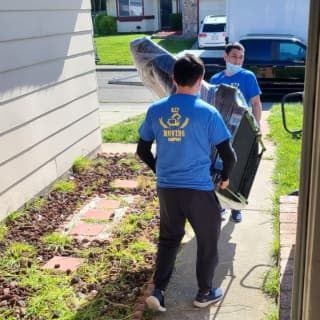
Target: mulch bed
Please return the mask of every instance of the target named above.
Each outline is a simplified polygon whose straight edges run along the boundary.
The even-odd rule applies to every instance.
[[[0,276],[0,319],[4,311],[12,309],[11,319],[44,319],[36,315],[26,317],[27,300],[32,296],[38,294],[35,290],[18,284],[19,280],[26,273],[26,269],[31,267],[35,261],[42,265],[54,256],[75,256],[79,251],[93,247],[104,248],[107,252],[111,240],[82,241],[73,239],[71,244],[57,249],[44,247],[41,237],[55,232],[77,209],[80,201],[84,203],[94,196],[117,195],[127,195],[129,191],[111,188],[111,182],[117,179],[136,179],[141,176],[154,179],[149,169],[141,163],[141,168],[137,170],[131,168],[130,164],[122,163],[121,159],[128,159],[128,154],[100,154],[92,169],[79,173],[74,173],[68,178],[77,183],[77,187],[75,192],[64,193],[56,191],[51,191],[42,196],[48,200],[39,210],[30,204],[24,215],[15,219],[6,219],[5,223],[9,230],[0,244],[0,259],[3,259],[8,246],[15,242],[21,242],[29,244],[36,248],[36,254],[32,256],[25,255],[18,265],[12,267]],[[133,264],[131,272],[127,272],[122,286],[116,292],[108,293],[102,288],[107,284],[118,281],[118,277],[123,272],[122,267],[117,259],[109,262],[109,267],[106,271],[104,276],[95,283],[88,284],[81,276],[70,274],[70,280],[75,292],[84,295],[93,292],[97,299],[96,304],[101,308],[98,319],[102,318],[109,319],[111,312],[122,313],[126,316],[126,310],[121,310],[121,304],[134,305],[146,286],[152,275],[154,263],[154,255],[149,253],[143,253],[144,265],[138,272]],[[125,247],[136,238],[145,238],[155,243],[156,239],[154,235],[159,223],[159,217],[155,211],[154,217],[145,225],[140,225],[136,231],[121,242],[118,247]],[[128,209],[126,215],[134,214],[156,198],[156,190],[150,183],[140,188],[130,189],[130,194],[138,196],[144,201],[131,204]],[[92,253],[87,259],[89,264],[102,259],[100,255]],[[59,314],[53,310],[50,319],[60,318]],[[74,319],[87,319],[80,311]],[[87,195],[86,190],[95,186],[92,194]],[[111,238],[117,238],[118,234],[112,234]],[[97,185],[97,181],[104,182]]]

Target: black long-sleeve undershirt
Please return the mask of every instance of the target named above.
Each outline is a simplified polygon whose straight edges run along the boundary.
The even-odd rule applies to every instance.
[[[237,159],[236,154],[230,143],[230,139],[227,139],[221,143],[217,145],[216,145],[219,155],[222,160],[223,164],[223,168],[221,173],[221,177],[222,181],[224,181],[228,179],[232,170],[234,167],[236,163]]]
[[[155,166],[156,162],[156,160],[152,152],[151,151],[152,144],[153,142],[146,141],[140,138],[138,142],[137,148],[136,152],[137,154],[143,162],[145,162],[154,173],[156,172]]]

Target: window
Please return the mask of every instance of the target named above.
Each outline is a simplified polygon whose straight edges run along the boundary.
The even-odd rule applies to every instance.
[[[265,40],[265,39],[261,40],[257,39],[253,39],[251,40],[245,40],[241,41],[241,42],[245,48],[245,60],[248,61],[248,60],[253,61],[257,61],[261,60],[270,61],[272,60],[272,53],[271,49],[272,45],[272,41]]]
[[[103,11],[104,13],[106,10],[106,1],[96,0],[91,0],[91,4],[92,12],[94,12],[94,13]]]
[[[119,16],[127,17],[130,16],[142,16],[143,14],[143,0],[118,0],[119,12]]]
[[[203,25],[203,32],[225,32],[226,26],[226,24],[222,23],[213,23],[215,24],[208,23]]]
[[[291,60],[296,59],[298,60],[305,59],[306,52],[305,48],[300,45],[300,44],[293,42],[281,42],[279,48],[279,54],[280,60]]]

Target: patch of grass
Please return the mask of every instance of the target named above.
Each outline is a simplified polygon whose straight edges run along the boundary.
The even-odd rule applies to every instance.
[[[39,210],[47,203],[47,199],[44,197],[38,196],[25,204],[25,209],[28,210],[33,210],[31,209]]]
[[[97,182],[94,183],[90,186],[84,190],[83,189],[83,194],[86,196],[90,196],[97,188]]]
[[[161,39],[156,41],[154,38],[153,42],[154,40],[159,45],[165,49],[169,52],[174,55],[186,49],[190,49],[192,47],[196,40],[196,38],[192,39]]]
[[[0,241],[2,241],[5,237],[8,231],[8,227],[3,223],[0,223]]]
[[[279,318],[279,310],[275,307],[267,313],[266,316],[265,320],[278,320]]]
[[[148,36],[147,34],[122,34],[124,35],[118,34],[120,35],[114,35],[99,37],[95,37],[94,40],[97,49],[97,53],[100,59],[99,64],[118,65],[132,65],[133,62],[132,59],[129,47],[129,42],[139,37]]]
[[[12,242],[6,249],[4,253],[4,256],[0,263],[1,268],[9,269],[24,266],[24,262],[28,261],[28,259],[33,257],[36,253],[36,249],[31,245],[26,243],[16,242]]]
[[[279,284],[279,270],[277,266],[275,266],[269,270],[266,276],[266,278],[263,284],[262,288],[263,292],[270,296],[274,298],[277,298],[279,294],[280,289]]]
[[[46,247],[50,249],[54,249],[56,251],[60,249],[63,249],[66,245],[70,245],[72,241],[72,238],[68,236],[64,236],[59,233],[53,232],[55,233],[50,234],[45,236],[41,239],[43,243]]]
[[[67,181],[63,180],[59,182],[58,182],[53,185],[51,189],[52,191],[56,191],[64,193],[70,192],[74,192],[76,188],[76,186],[75,182],[71,181]]]
[[[70,284],[70,277],[63,274],[56,275],[40,270],[38,266],[35,264],[26,270],[26,275],[20,280],[19,284],[33,289],[38,293],[34,295],[27,301],[26,308],[26,317],[31,319],[36,315],[38,319],[52,319],[56,318],[73,320],[74,314],[73,310],[80,305],[81,300],[77,298],[71,285]]]
[[[121,159],[119,162],[122,164],[124,164],[128,166],[134,171],[138,171],[141,167],[141,166],[137,160],[138,159],[132,158],[128,158],[126,159]]]
[[[90,169],[92,162],[91,160],[85,157],[79,157],[75,159],[72,166],[72,171],[75,173],[81,173],[86,171]]]
[[[81,276],[82,279],[85,279],[86,283],[90,284],[97,283],[99,279],[103,278],[105,274],[106,270],[106,267],[110,264],[104,259],[99,260],[101,261],[93,261],[92,263],[86,264],[81,265],[80,267],[77,271],[77,275]],[[88,254],[88,257],[90,257],[90,254]],[[91,253],[92,255],[92,250]]]
[[[273,105],[269,118],[270,128],[270,137],[275,143],[277,147],[276,156],[276,165],[274,179],[276,195],[285,195],[298,188],[299,182],[300,165],[301,145],[301,139],[295,139],[288,133],[284,129],[282,123],[280,105]],[[294,104],[286,108],[287,116],[287,122],[296,126],[302,122],[302,104]]]
[[[109,127],[102,129],[102,137],[104,142],[111,142],[134,143],[138,143],[139,137],[138,130],[141,124],[145,117],[145,113],[137,116],[129,118],[119,123]]]
[[[25,211],[16,211],[11,213],[6,217],[6,221],[10,221],[8,222],[12,221],[11,222],[25,215],[26,215],[27,212]]]
[[[136,33],[138,34],[124,34],[112,35],[100,37],[95,37],[94,39],[97,50],[98,55],[100,59],[99,64],[118,65],[132,65],[133,61],[131,56],[130,49],[129,45],[131,41],[137,38],[149,36],[148,34]],[[171,53],[175,54],[185,49],[191,48],[196,39],[180,39],[176,38],[174,39],[151,39],[156,43]]]
[[[138,241],[134,241],[129,244],[128,249],[129,250],[134,253],[137,254],[145,252],[154,252],[154,248],[150,245],[150,243],[144,240],[136,240]]]

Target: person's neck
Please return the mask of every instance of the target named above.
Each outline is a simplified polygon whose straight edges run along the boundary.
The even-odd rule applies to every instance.
[[[230,72],[226,69],[225,70],[225,75],[230,77],[231,76],[235,75],[234,74]]]
[[[185,86],[178,86],[176,92],[178,94],[182,94],[195,95],[195,97],[198,93],[198,87],[194,86],[193,87]]]

